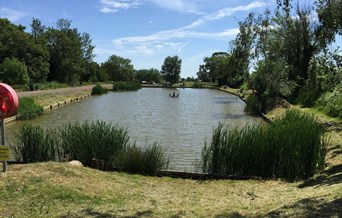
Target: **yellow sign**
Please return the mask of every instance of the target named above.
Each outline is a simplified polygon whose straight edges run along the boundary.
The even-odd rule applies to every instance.
[[[10,157],[9,146],[0,145],[0,161],[5,161],[9,160]]]

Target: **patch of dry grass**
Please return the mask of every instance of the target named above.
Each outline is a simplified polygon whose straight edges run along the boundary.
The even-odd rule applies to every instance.
[[[255,180],[243,181],[223,180],[201,181],[168,178],[148,177],[114,172],[114,173],[103,172],[92,169],[74,166],[63,163],[48,162],[35,164],[21,165],[11,165],[8,172],[0,176],[0,217],[14,216],[19,217],[35,217],[39,216],[60,217],[160,217],[223,217],[236,215],[251,217],[259,216],[284,215],[288,216],[297,215],[303,216],[320,215],[339,216],[342,212],[342,207],[340,207],[342,192],[341,173],[331,172],[324,178],[315,178],[307,182],[287,183],[280,181],[259,181]]]

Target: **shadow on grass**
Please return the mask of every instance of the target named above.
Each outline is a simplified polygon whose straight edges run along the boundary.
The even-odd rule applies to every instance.
[[[340,198],[333,200],[329,202],[324,202],[320,200],[308,198],[299,201],[291,205],[287,205],[280,208],[274,211],[269,212],[266,217],[290,217],[294,216],[299,217],[341,217],[342,215],[342,198]]]
[[[61,217],[65,218],[78,217],[82,217],[87,216],[85,217],[100,218],[138,218],[147,217],[151,217],[153,213],[154,212],[150,210],[144,211],[139,211],[134,214],[135,215],[121,216],[117,216],[108,212],[101,212],[90,209],[84,209],[86,210],[82,210],[81,213],[76,216],[72,214],[69,214]]]
[[[305,181],[297,187],[299,188],[303,188],[315,186],[320,185],[330,185],[342,183],[342,164],[338,164],[340,165],[335,165],[325,170],[318,176],[312,179]]]

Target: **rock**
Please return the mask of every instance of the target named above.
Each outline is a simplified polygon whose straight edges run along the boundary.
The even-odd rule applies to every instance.
[[[67,163],[71,165],[79,166],[83,167],[83,164],[79,161],[77,160],[73,160]]]

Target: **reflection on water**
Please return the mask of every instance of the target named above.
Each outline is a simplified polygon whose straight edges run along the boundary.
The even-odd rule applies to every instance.
[[[233,127],[237,126],[241,127],[248,123],[261,122],[260,119],[244,114],[244,109],[245,103],[235,96],[217,90],[201,89],[171,89],[143,88],[138,91],[132,92],[109,92],[108,94],[96,97],[92,97],[47,113],[36,120],[28,122],[41,125],[47,128],[52,128],[57,127],[69,122],[82,121],[90,121],[103,120],[114,123],[127,127],[132,140],[137,142],[137,144],[142,146],[157,142],[165,148],[170,158],[170,162],[169,169],[184,171],[195,171],[196,160],[200,159],[201,150],[205,140],[209,141],[211,136],[212,130],[219,122],[224,122]],[[14,130],[20,122],[16,122],[6,126],[9,132]],[[179,98],[170,98],[168,94],[175,91],[180,94]]]

